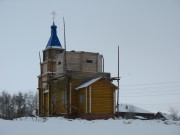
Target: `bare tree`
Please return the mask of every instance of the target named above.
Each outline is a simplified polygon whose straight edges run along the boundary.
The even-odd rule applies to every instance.
[[[3,98],[1,94],[0,96],[0,118],[4,117],[3,116]]]
[[[17,115],[16,113],[17,117],[23,117],[25,113],[26,106],[25,102],[25,98],[23,94],[20,92],[16,95],[15,96],[15,103],[17,107]]]
[[[174,120],[178,120],[180,118],[178,116],[179,110],[173,107],[170,107],[169,111],[173,119]]]
[[[30,116],[34,116],[37,111],[37,102],[38,98],[37,93],[33,92],[34,91],[26,92],[25,93],[19,92],[18,94],[14,94],[12,97],[8,92],[4,91],[0,93],[0,117],[6,119],[11,119],[19,117]]]
[[[36,108],[36,94],[34,92],[30,91],[24,94],[26,106],[26,115],[29,116],[33,116],[35,114]]]
[[[12,105],[13,103],[12,104],[12,99],[11,95],[7,92],[3,91],[0,96],[0,113],[2,118],[8,119],[12,119],[13,118],[14,110]]]

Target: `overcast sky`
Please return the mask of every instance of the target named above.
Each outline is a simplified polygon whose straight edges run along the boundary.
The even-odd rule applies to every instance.
[[[39,61],[38,52],[44,50],[50,37],[50,27],[52,24],[52,17],[51,12],[54,10],[57,14],[55,20],[58,36],[63,46],[63,27],[62,18],[65,17],[66,25],[67,50],[98,52],[104,55],[105,61],[105,71],[110,72],[112,76],[117,76],[117,47],[120,46],[120,76],[122,77],[120,83],[120,103],[129,103],[154,112],[158,111],[168,112],[169,105],[180,109],[180,0],[45,0],[0,0],[0,46],[1,50],[0,55],[0,91],[5,90],[11,93],[19,91],[36,90],[38,86],[37,76],[39,75]]]

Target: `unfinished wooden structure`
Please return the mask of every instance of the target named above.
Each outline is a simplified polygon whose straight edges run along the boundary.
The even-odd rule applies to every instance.
[[[111,78],[110,73],[105,73],[104,70],[103,56],[98,53],[79,51],[80,52],[72,51],[67,51],[63,49],[59,40],[57,36],[56,29],[57,27],[53,21],[53,25],[51,27],[51,36],[45,50],[43,50],[43,61],[40,60],[40,75],[38,76],[39,84],[39,116],[48,116],[65,115],[69,117],[78,117],[88,119],[96,119],[103,118],[101,119],[113,118],[115,113],[116,96],[116,91],[117,87],[111,82]]]

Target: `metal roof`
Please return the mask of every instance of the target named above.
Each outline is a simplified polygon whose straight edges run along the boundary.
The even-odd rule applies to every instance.
[[[47,44],[46,48],[51,48],[49,47],[54,48],[62,48],[61,44],[58,38],[57,33],[56,31],[57,27],[53,21],[53,25],[51,27],[51,36]]]
[[[97,81],[101,79],[103,77],[99,77],[94,79],[93,79],[83,84],[76,88],[75,87],[76,90],[90,86],[92,84]]]
[[[103,77],[99,77],[94,79],[93,79],[87,82],[82,84],[76,88],[74,89],[78,90],[82,88],[85,88],[91,85],[99,80],[104,79],[105,80],[110,84],[117,89],[119,87],[116,86],[112,83]]]
[[[141,108],[137,107],[133,105],[127,104],[119,104],[119,112],[127,112],[140,113],[152,113],[152,112],[145,110]]]

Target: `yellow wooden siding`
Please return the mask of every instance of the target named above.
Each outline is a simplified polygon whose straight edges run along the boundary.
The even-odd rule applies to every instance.
[[[54,85],[52,92],[53,90],[53,95],[54,93],[56,97],[56,101],[55,110],[56,108],[55,113],[58,114],[62,114],[67,113],[67,105],[63,103],[65,101],[61,98],[64,96],[64,92],[67,92],[67,80],[58,80]]]
[[[84,89],[83,89],[79,91],[78,94],[78,108],[80,109],[80,113],[86,113],[86,93]],[[80,99],[80,97],[82,94],[83,98],[82,96],[83,99],[81,100],[83,100],[81,104]]]
[[[79,85],[80,81],[81,80],[76,79],[72,79],[71,82],[71,103],[72,107],[71,105],[72,113],[76,113],[79,112],[78,103],[78,95],[77,90],[74,89]]]
[[[74,89],[80,85],[80,84],[84,83],[84,78],[80,79],[71,78],[71,113],[109,113],[114,113],[114,101],[113,92],[115,91],[115,87],[111,84],[105,80],[100,80],[91,85],[90,87],[87,87],[87,102],[86,99],[86,88],[80,89],[81,90],[76,90]],[[44,99],[46,110],[49,109],[49,111],[50,115],[57,114],[62,114],[67,113],[67,105],[62,103],[62,98],[63,92],[67,92],[67,79],[65,79],[61,80],[55,81],[53,86],[51,87],[50,91],[50,97],[46,96],[45,97]],[[54,93],[56,97],[56,104],[54,105],[53,106],[52,97]],[[84,97],[84,102],[82,103],[80,103],[80,95],[83,95]],[[91,86],[91,112],[90,111],[90,96],[89,94],[90,88]],[[49,104],[50,108],[47,106],[48,100],[49,97],[50,99]],[[41,109],[42,103],[43,102],[38,102],[41,104],[39,105],[40,109]],[[67,94],[67,103],[69,102],[69,98]],[[40,114],[43,114],[43,111],[41,110],[39,110]],[[45,95],[49,94],[47,93],[43,94]],[[45,114],[47,115],[47,111],[44,112],[46,112]],[[40,94],[40,98],[42,98],[41,96]],[[86,106],[87,104],[87,108]]]
[[[113,93],[115,89],[110,83],[105,80],[100,80],[98,81],[91,86],[91,95],[92,109],[92,113],[113,113],[114,109],[114,104]]]
[[[62,101],[63,92],[67,92],[68,88],[67,89],[68,84],[67,79],[62,79],[64,80],[60,80],[56,81],[52,90],[53,92],[56,96],[56,108],[55,106],[56,112],[57,114],[66,113],[67,113],[67,105],[63,104]],[[72,78],[70,84],[71,82],[71,113],[77,113],[79,111],[78,104],[78,99],[77,90],[74,89],[82,83],[82,79],[78,79]],[[70,101],[69,98],[68,94],[67,97],[67,104]]]
[[[109,113],[114,113],[114,101],[113,92],[115,91],[115,87],[114,87],[108,82],[104,80],[99,80],[90,86],[86,88],[82,88],[83,89],[78,90],[78,107],[81,109],[82,113],[86,113],[86,109],[87,109],[87,113]],[[87,103],[86,104],[86,99],[83,104],[80,104],[80,95],[84,95],[85,99],[87,97]],[[91,88],[91,96],[90,98],[89,92]],[[91,101],[91,112],[90,111],[90,99]],[[87,88],[87,96],[86,95],[86,90]],[[87,108],[86,106],[87,104]]]
[[[63,103],[62,105],[62,98],[63,92],[61,91],[56,91],[58,90],[54,91],[53,95],[54,93],[56,97],[56,103],[55,103],[53,112],[56,114],[59,114],[66,113],[66,107]]]

